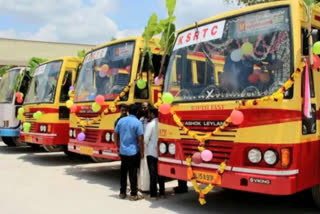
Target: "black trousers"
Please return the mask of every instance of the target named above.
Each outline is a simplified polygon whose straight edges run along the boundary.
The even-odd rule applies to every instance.
[[[136,155],[132,156],[130,156],[120,155],[121,159],[121,166],[120,185],[120,193],[126,194],[127,182],[127,177],[129,171],[129,175],[131,194],[132,196],[136,196],[137,194],[137,172],[140,165],[140,155],[139,151]]]
[[[157,197],[157,183],[159,183],[159,189],[160,195],[164,195],[165,190],[165,186],[164,177],[160,176],[158,176],[158,159],[152,156],[147,156],[147,161],[150,177],[150,196],[153,197]]]

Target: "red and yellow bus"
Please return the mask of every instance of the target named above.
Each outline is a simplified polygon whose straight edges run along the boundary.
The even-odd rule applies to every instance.
[[[79,75],[74,93],[74,104],[75,112],[71,113],[70,122],[70,138],[68,146],[68,150],[72,152],[91,156],[93,160],[98,161],[102,159],[120,160],[117,149],[113,141],[113,134],[115,122],[120,116],[119,107],[120,103],[129,105],[133,103],[140,104],[144,102],[155,103],[158,98],[158,93],[161,88],[153,82],[155,74],[149,66],[149,59],[145,58],[142,73],[139,72],[142,53],[144,45],[144,40],[140,37],[133,37],[124,39],[112,41],[95,48],[86,55]],[[155,39],[150,40],[150,46],[153,54],[152,63],[155,71],[159,71],[161,56],[155,44]],[[96,96],[103,96],[104,101],[99,111],[94,112],[92,106],[95,102]],[[147,86],[138,88],[136,84],[137,80],[144,81]],[[78,137],[81,132],[82,137]]]
[[[170,114],[160,114],[159,135],[159,173],[164,176],[182,180],[191,180],[202,198],[209,189],[201,190],[197,183],[216,185],[232,189],[274,195],[288,195],[308,189],[312,189],[314,199],[320,207],[320,143],[319,139],[320,129],[319,124],[320,86],[316,84],[320,79],[320,75],[317,69],[304,71],[307,66],[303,57],[308,55],[307,17],[302,1],[277,1],[243,8],[200,21],[179,31],[166,73],[164,88],[164,93],[171,93],[174,98]],[[312,35],[315,41],[320,40],[320,9],[314,9],[312,15]],[[310,91],[311,115],[305,116],[306,104],[309,98],[304,94],[308,87]],[[305,80],[309,75],[309,83]]]
[[[25,99],[23,107],[24,111],[24,118],[23,123],[29,123],[30,127],[28,131],[24,130],[21,132],[20,137],[21,141],[33,145],[42,145],[44,149],[50,152],[55,151],[67,151],[67,146],[69,138],[69,110],[66,106],[66,102],[69,98],[68,92],[70,87],[74,83],[79,65],[83,61],[80,57],[60,57],[46,62],[38,66],[34,72],[32,81]]]

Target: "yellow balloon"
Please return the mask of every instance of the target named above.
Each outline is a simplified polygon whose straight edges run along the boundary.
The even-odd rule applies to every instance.
[[[253,52],[253,45],[251,43],[247,42],[246,42],[241,46],[241,50],[244,55],[251,55]]]

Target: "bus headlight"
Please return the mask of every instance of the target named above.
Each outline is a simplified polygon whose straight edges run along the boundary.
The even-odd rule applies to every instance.
[[[114,133],[112,133],[111,138],[112,142],[114,142]]]
[[[170,143],[168,149],[168,150],[171,155],[175,155],[176,151],[176,147],[174,143]]]
[[[259,149],[253,148],[255,149],[251,149],[248,153],[248,158],[251,163],[259,163],[261,161],[262,157],[261,151]]]
[[[77,130],[73,129],[73,138],[76,138],[76,131]]]
[[[160,143],[159,146],[159,150],[161,154],[165,154],[167,151],[167,145],[164,143]]]
[[[45,125],[43,125],[43,132],[47,132],[47,126]]]
[[[69,137],[72,138],[73,136],[73,130],[71,128],[69,131]]]
[[[277,162],[278,158],[278,155],[275,151],[271,150],[267,150],[264,154],[264,161],[269,165],[273,165]]]
[[[108,131],[105,135],[105,139],[108,143],[111,139],[111,135]]]

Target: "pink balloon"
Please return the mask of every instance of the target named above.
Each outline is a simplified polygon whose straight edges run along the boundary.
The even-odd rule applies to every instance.
[[[314,54],[313,57],[313,67],[312,68],[313,70],[318,69],[320,68],[320,59],[318,55]]]
[[[213,155],[211,151],[209,150],[205,150],[201,152],[201,156],[202,160],[207,162],[212,160]]]
[[[72,113],[76,113],[78,109],[78,106],[74,104],[73,104],[70,109]]]
[[[244,116],[242,112],[238,110],[233,110],[230,116],[231,118],[231,122],[235,125],[239,125],[243,122],[244,118]]]
[[[169,104],[163,103],[165,104],[161,104],[159,110],[162,114],[166,114],[170,113],[171,105]]]
[[[96,95],[95,101],[98,105],[102,105],[104,102],[104,96],[100,95],[98,95],[97,97]]]
[[[78,134],[77,139],[80,141],[84,141],[86,136],[84,136],[86,135],[82,132]]]
[[[258,82],[260,78],[258,74],[253,73],[249,75],[248,80],[251,84],[254,84]]]
[[[163,82],[163,77],[161,77],[157,76],[154,81],[156,85],[161,85],[162,80]]]
[[[199,152],[197,152],[193,154],[192,157],[192,162],[196,164],[198,164],[202,163],[201,153]]]

